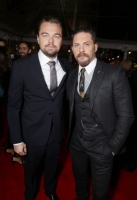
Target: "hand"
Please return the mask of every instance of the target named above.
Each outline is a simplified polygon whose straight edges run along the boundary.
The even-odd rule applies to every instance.
[[[14,149],[15,152],[21,156],[23,156],[27,154],[27,148],[25,143],[23,141],[21,144],[13,145]]]
[[[112,152],[112,155],[115,156],[115,154],[116,153]]]

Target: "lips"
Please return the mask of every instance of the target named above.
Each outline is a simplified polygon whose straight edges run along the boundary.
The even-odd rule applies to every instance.
[[[55,46],[53,45],[46,45],[46,47],[51,48],[55,48]]]

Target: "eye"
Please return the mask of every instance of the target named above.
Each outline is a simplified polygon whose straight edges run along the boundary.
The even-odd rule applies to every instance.
[[[79,45],[80,44],[74,44],[74,46],[76,49]]]
[[[48,36],[48,34],[43,34],[43,37],[47,38]]]
[[[59,39],[61,37],[58,35],[54,35],[55,40],[56,39]]]

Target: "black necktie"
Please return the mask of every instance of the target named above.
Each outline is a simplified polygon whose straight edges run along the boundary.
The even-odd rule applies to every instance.
[[[53,96],[56,90],[57,86],[57,79],[55,65],[55,61],[50,61],[47,63],[50,67],[50,92],[52,96]]]
[[[82,98],[83,98],[85,94],[84,91],[85,79],[85,75],[84,74],[86,70],[87,69],[83,68],[81,70],[81,74],[79,84],[79,93]]]

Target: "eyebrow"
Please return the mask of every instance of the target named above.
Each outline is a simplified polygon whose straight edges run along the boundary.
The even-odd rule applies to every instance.
[[[88,42],[92,42],[91,41],[87,41],[82,44],[84,44]],[[76,42],[74,43],[72,44],[81,44]]]
[[[47,32],[42,32],[41,35],[48,34],[50,33]],[[63,36],[61,34],[57,33],[53,34],[56,35]]]

